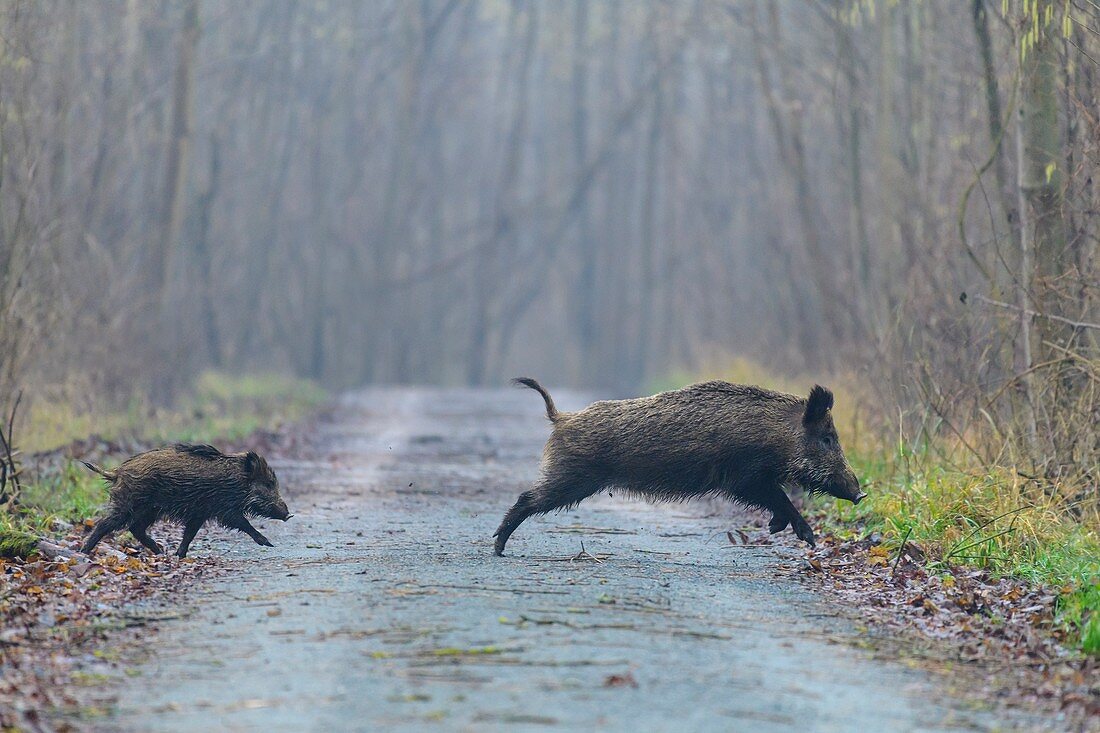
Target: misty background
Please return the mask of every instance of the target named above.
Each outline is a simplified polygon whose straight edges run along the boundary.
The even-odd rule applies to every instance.
[[[890,414],[917,405],[920,416],[969,421],[1060,464],[1100,454],[1095,418],[1099,197],[1093,177],[1100,154],[1100,21],[1095,3],[962,0],[403,0],[303,2],[284,0],[5,0],[0,3],[0,379],[6,396],[17,389],[89,406],[125,404],[136,390],[167,401],[204,369],[286,372],[338,389],[367,383],[498,384],[520,372],[549,382],[637,394],[674,371],[697,371],[743,357],[778,375],[850,375]]]

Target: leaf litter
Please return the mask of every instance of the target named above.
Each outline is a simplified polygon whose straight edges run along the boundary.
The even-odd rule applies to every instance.
[[[159,594],[190,584],[199,576],[217,572],[218,562],[216,558],[188,558],[181,561],[173,555],[153,556],[137,545],[119,542],[124,535],[115,536],[112,544],[104,542],[91,559],[77,552],[87,527],[77,522],[55,547],[64,551],[51,560],[38,553],[24,559],[0,558],[0,730],[73,731],[85,729],[92,720],[105,714],[114,701],[106,687],[115,677],[128,673],[119,654],[96,648],[110,641],[114,645],[118,632],[138,629],[179,617],[178,613],[123,611],[136,601],[155,601]]]
[[[940,558],[931,558],[919,544],[905,540],[897,550],[886,547],[876,535],[850,541],[826,533],[795,572],[805,583],[828,590],[867,625],[875,639],[868,646],[944,672],[957,679],[959,692],[981,700],[998,700],[1031,713],[1039,713],[1061,730],[1100,730],[1100,660],[1072,649],[1055,619],[1057,589],[1034,585],[1019,579],[997,576],[983,569],[951,565]]]

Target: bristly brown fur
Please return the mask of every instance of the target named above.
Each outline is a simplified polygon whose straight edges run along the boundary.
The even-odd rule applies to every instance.
[[[862,499],[858,483],[841,450],[831,418],[832,393],[816,385],[807,399],[758,387],[715,381],[702,383],[645,398],[597,402],[575,413],[556,412],[549,394],[533,378],[514,380],[542,393],[554,429],[545,447],[540,479],[532,489],[521,494],[496,531],[496,554],[501,554],[510,535],[527,517],[573,506],[600,490],[615,489],[657,500],[676,501],[713,494],[773,512],[769,528],[776,533],[790,524],[800,538],[813,545],[813,532],[788,499],[782,487],[796,484],[808,491],[828,493],[854,501]]]
[[[98,473],[111,483],[109,512],[96,525],[81,551],[89,554],[101,539],[110,533],[126,528],[144,545],[157,554],[163,549],[147,535],[147,528],[158,519],[184,523],[185,533],[177,554],[183,557],[199,528],[208,520],[214,519],[226,527],[246,532],[259,544],[270,546],[270,542],[249,523],[248,517],[264,517],[284,520],[291,516],[279,495],[277,477],[263,458],[254,452],[226,454],[209,445],[177,444],[171,447],[153,450],[133,456],[111,472],[93,464],[84,462],[89,469]]]

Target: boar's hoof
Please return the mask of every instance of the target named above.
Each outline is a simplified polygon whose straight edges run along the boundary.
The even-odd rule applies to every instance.
[[[794,526],[794,530],[798,538],[804,541],[812,547],[816,547],[814,535],[812,530],[808,524],[804,521],[797,521]]]
[[[775,534],[785,529],[789,523],[788,519],[777,514],[773,516],[769,523],[768,528],[770,534]]]

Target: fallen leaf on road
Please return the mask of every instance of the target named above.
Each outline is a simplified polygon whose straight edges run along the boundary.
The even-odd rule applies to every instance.
[[[606,677],[604,683],[604,687],[626,687],[637,688],[638,684],[630,671],[623,674],[613,674]]]

